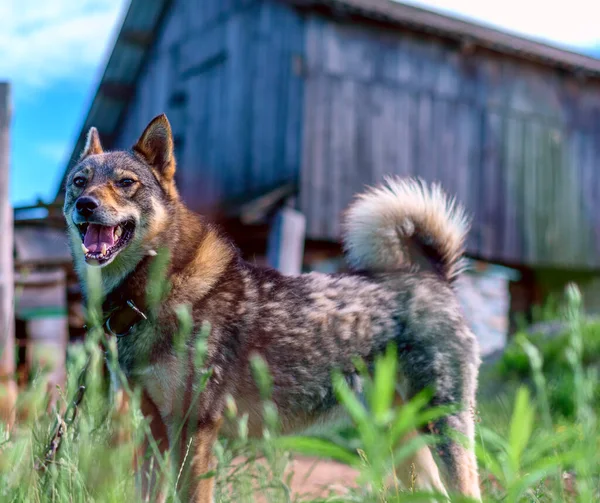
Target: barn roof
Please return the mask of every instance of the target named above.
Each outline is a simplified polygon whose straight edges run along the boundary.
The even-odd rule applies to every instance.
[[[323,13],[356,21],[372,21],[430,34],[525,59],[578,74],[600,77],[600,59],[555,47],[523,37],[511,34],[482,25],[408,5],[392,0],[278,0],[302,9],[317,10]],[[98,127],[104,145],[110,148],[114,142],[120,122],[128,103],[134,94],[138,78],[172,0],[131,0],[130,4],[88,112],[79,133],[58,190],[57,200],[62,196],[66,172],[76,160],[84,145],[86,133],[91,126]]]
[[[302,7],[327,9],[333,14],[352,16],[386,23],[469,43],[495,51],[512,55],[562,69],[600,76],[600,59],[595,58],[549,45],[535,40],[509,33],[484,25],[390,0],[284,0]]]

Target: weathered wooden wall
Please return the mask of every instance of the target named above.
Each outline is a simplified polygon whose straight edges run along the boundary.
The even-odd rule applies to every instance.
[[[509,264],[587,268],[600,268],[600,214],[593,207],[600,191],[600,82],[582,80],[549,67],[479,49],[472,53],[443,38],[361,22],[344,22],[306,10],[300,12],[281,2],[254,0],[173,0],[155,45],[149,52],[144,70],[118,130],[116,147],[130,146],[153,116],[166,111],[173,125],[179,162],[178,183],[184,199],[195,209],[300,178],[300,208],[307,216],[308,238],[334,240],[340,237],[340,215],[354,194],[388,174],[417,175],[429,181],[438,180],[466,205],[474,220],[467,251],[477,257]]]
[[[482,51],[469,55],[445,41],[400,31],[383,31],[380,27],[342,23],[312,15],[305,24],[306,67],[301,182],[301,207],[307,216],[307,233],[312,238],[337,239],[340,234],[339,216],[354,194],[388,174],[417,175],[429,181],[438,180],[464,203],[474,218],[467,250],[473,255],[500,262],[585,268],[600,268],[600,214],[593,203],[600,197],[600,82],[582,82],[543,66]]]
[[[300,124],[302,109],[301,77],[294,70],[294,61],[303,51],[303,31],[300,17],[284,5],[253,0],[176,0],[171,8],[159,39],[151,54],[120,131],[117,146],[130,146],[155,114],[166,112],[173,126],[179,163],[178,182],[183,197],[195,209],[215,201],[239,196],[249,191],[257,191],[297,177],[300,163]]]

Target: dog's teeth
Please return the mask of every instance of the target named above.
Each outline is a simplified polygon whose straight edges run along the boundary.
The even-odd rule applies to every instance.
[[[155,250],[151,249],[147,251],[148,255],[152,256],[156,256],[157,254],[157,252]]]
[[[86,255],[87,255],[89,251],[86,246],[82,243],[81,245],[83,253]]]
[[[101,255],[106,255],[107,253],[107,244],[105,243],[102,244]]]
[[[115,237],[120,238],[123,232],[122,227],[120,226],[118,226],[115,231],[114,233]]]

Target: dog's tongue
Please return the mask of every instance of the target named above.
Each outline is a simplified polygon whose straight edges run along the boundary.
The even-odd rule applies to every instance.
[[[114,246],[114,233],[115,227],[98,225],[99,224],[89,224],[84,239],[84,246],[91,252],[97,252],[102,250],[102,245],[106,244],[107,248]]]

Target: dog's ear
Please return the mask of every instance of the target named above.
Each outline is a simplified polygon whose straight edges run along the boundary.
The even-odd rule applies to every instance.
[[[157,171],[157,172],[165,181],[169,182],[174,178],[175,170],[174,147],[171,128],[168,120],[165,114],[161,114],[153,119],[148,125],[135,145],[134,144],[133,150],[144,158],[149,165]]]
[[[100,141],[99,133],[95,127],[91,127],[88,132],[85,146],[80,156],[80,161],[87,157],[91,155],[101,154],[104,152],[102,147]]]

